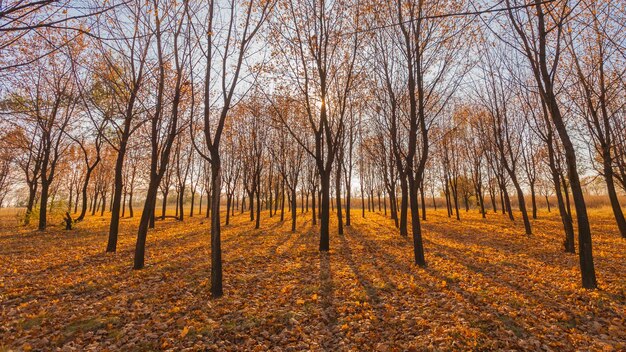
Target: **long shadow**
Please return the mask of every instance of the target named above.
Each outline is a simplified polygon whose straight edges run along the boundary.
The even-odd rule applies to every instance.
[[[443,253],[446,253],[444,258],[463,264],[473,271],[477,272],[475,264],[479,261],[468,252],[463,251],[438,243],[425,239],[424,242],[425,246],[432,248],[438,248],[438,250],[431,250],[432,253],[443,258]],[[406,263],[398,261],[397,258],[386,251],[383,246],[375,246],[372,241],[362,236],[359,239],[367,250],[372,253],[377,253],[381,255],[385,258],[385,262],[393,265],[409,274],[414,275],[415,273],[411,268],[408,261]],[[511,287],[514,291],[518,291],[521,295],[528,296],[536,299],[520,286],[517,287]],[[428,272],[435,270],[430,267],[424,270]],[[464,260],[460,258],[471,258],[471,259]]]
[[[540,294],[544,290],[533,290],[528,287],[524,287],[522,282],[514,281],[516,275],[511,276],[510,279],[501,275],[497,269],[501,269],[501,266],[490,267],[485,265],[482,269],[486,272],[489,270],[494,276],[490,277],[484,275],[479,266],[477,266],[479,256],[474,255],[470,252],[451,247],[425,239],[425,246],[433,248],[438,248],[440,250],[431,250],[433,254],[453,261],[464,266],[469,270],[478,273],[485,279],[515,292],[521,297],[531,302],[535,305],[546,306],[540,302],[551,302],[552,306],[558,306],[555,310],[569,313],[570,316],[576,316],[583,317],[579,314],[575,314],[570,308],[559,303],[554,297]],[[498,314],[499,319],[514,330],[516,334],[523,334],[525,330],[509,316],[504,318],[502,314]],[[489,247],[496,251],[500,251],[515,255],[520,253],[509,249],[503,250],[498,247],[494,248],[480,241],[475,241],[479,247]],[[463,239],[456,238],[444,232],[434,231],[441,237],[463,245]],[[434,276],[447,281],[448,277],[444,274],[438,273],[434,268],[430,267],[426,271]],[[377,252],[382,254],[388,262],[392,263],[396,260],[394,256],[390,255],[380,248]],[[474,294],[461,290],[457,286],[457,290],[472,303],[474,302]],[[615,316],[621,315],[614,309],[609,307],[608,311]],[[565,291],[564,296],[574,293]],[[542,264],[546,261],[539,260],[535,261]],[[548,311],[553,308],[545,306]],[[557,254],[550,252],[551,257]],[[368,241],[366,238],[360,238],[364,241]]]
[[[484,279],[489,280],[514,292],[525,299],[529,301],[535,306],[544,306],[548,310],[553,309],[553,310],[566,312],[571,315],[579,315],[583,317],[582,313],[577,313],[561,303],[558,299],[549,293],[553,290],[549,290],[555,286],[544,284],[536,284],[528,285],[528,282],[524,281],[515,280],[516,275],[507,276],[507,270],[503,270],[503,265],[494,266],[487,264],[479,265],[478,257],[458,249],[441,244],[436,244],[437,247],[444,248],[446,252],[453,253],[454,261],[462,265],[471,271],[481,275]],[[566,297],[576,294],[575,290],[566,290],[560,289],[561,294],[558,297]],[[604,308],[616,316],[620,316],[620,313],[612,307]],[[546,306],[543,302],[550,302],[550,306]],[[537,285],[546,288],[544,289],[537,289]],[[489,276],[483,275],[488,273]]]
[[[334,344],[334,336],[336,332],[337,320],[337,313],[334,307],[334,286],[332,276],[330,254],[329,252],[319,252],[320,266],[319,276],[322,313],[322,319],[326,321],[326,330],[322,335],[321,345],[324,350],[333,351],[338,347]]]
[[[341,254],[347,261],[349,267],[356,277],[358,282],[364,289],[372,305],[377,308],[379,307],[380,299],[378,291],[369,280],[365,278],[365,277],[358,268],[353,257],[353,252],[345,238],[345,236],[340,236],[341,250]]]
[[[513,330],[518,336],[526,336],[527,332],[513,317],[500,313],[495,309],[485,305],[479,305],[477,301],[477,296],[458,287],[454,287],[453,289],[464,298],[467,303],[476,307],[478,311],[483,310],[487,310],[493,315],[497,317],[503,324],[508,326],[507,329]],[[392,255],[379,246],[375,246],[371,241],[363,236],[358,238],[368,253],[372,255],[376,254],[383,255],[385,263],[391,264],[396,269],[405,272],[419,280],[415,274],[415,270],[412,270],[411,264],[399,261],[396,256]],[[435,268],[429,267],[424,270],[429,274],[436,278],[438,282],[448,280],[448,277],[439,273]]]
[[[372,255],[367,256],[371,259],[372,264],[379,274],[387,286],[393,289],[397,288],[395,284],[391,279],[387,273],[383,268],[378,259],[377,251],[372,248],[367,248],[363,247]],[[366,235],[359,229],[359,225],[353,226],[347,231],[347,236],[351,239],[361,239]],[[352,257],[352,251],[348,244],[345,238],[341,238],[341,244],[344,245],[347,251],[348,258],[357,270],[358,272],[358,267],[356,266]],[[357,231],[356,235],[352,232]]]

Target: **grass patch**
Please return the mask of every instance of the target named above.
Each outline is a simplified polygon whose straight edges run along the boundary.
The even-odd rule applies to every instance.
[[[527,334],[526,333],[525,329],[521,326],[514,320],[508,316],[504,315],[498,315],[498,319],[503,323],[506,329],[512,331],[515,335],[517,338],[521,338],[525,336]]]
[[[44,319],[48,317],[46,314],[38,314],[40,315],[33,316],[25,319],[20,323],[20,327],[25,330],[29,330],[33,328],[42,324],[44,320]]]
[[[118,320],[117,318],[103,318],[95,317],[97,318],[92,318],[80,320],[75,321],[65,326],[64,331],[64,335],[71,336],[77,333],[85,333],[90,331],[94,331],[102,329],[107,329],[112,326],[117,324]]]

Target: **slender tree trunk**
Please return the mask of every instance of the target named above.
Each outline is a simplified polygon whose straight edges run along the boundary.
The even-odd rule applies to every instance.
[[[578,224],[579,250],[579,259],[581,271],[582,286],[589,289],[593,289],[597,288],[595,269],[593,259],[591,233],[584,196],[579,178],[575,151],[559,109],[556,98],[553,92],[552,86],[548,85],[543,93],[542,97],[546,103],[557,131],[560,137],[564,149],[570,187],[572,191]],[[541,69],[544,83],[549,82],[547,69],[544,64]]]
[[[128,137],[130,132],[130,121],[125,121],[125,128],[118,152],[115,169],[113,202],[112,212],[109,230],[109,234],[106,252],[116,252],[119,227],[119,218],[121,197],[123,188],[123,167]]]
[[[343,220],[342,216],[341,193],[341,162],[337,161],[337,165],[335,181],[335,192],[337,208],[338,233],[339,235],[343,235]]]
[[[230,222],[230,216],[231,200],[231,196],[229,195],[227,195],[226,217],[225,221],[225,225],[228,226]]]
[[[217,151],[211,154],[211,178],[212,188],[211,211],[211,295],[216,298],[223,296],[222,277],[221,237],[220,224],[220,204],[221,182],[221,163]]]
[[[280,221],[282,222],[284,221],[285,205],[285,182],[283,179],[281,186],[281,210]]]
[[[91,215],[94,216],[96,211],[99,204],[98,202],[99,200],[98,196],[100,192],[96,190],[94,193],[93,203],[92,204],[91,211]]]
[[[319,250],[324,252],[329,251],[329,228],[330,206],[330,170],[325,172],[321,173],[320,177],[321,187],[321,209],[320,216],[321,214],[320,229],[320,241]]]
[[[425,199],[423,181],[420,185],[419,190],[421,198],[422,216],[422,220],[426,221],[426,206]]]
[[[484,193],[480,184],[476,187],[476,192],[479,203],[481,215],[483,219],[486,218],[486,214],[484,202]]]
[[[205,218],[209,218],[210,216],[210,214],[212,202],[211,197],[212,199],[212,192],[211,190],[207,190],[207,201],[205,214]],[[243,214],[243,209],[242,212]],[[242,206],[243,208],[243,205]]]
[[[316,208],[316,192],[317,192],[315,188],[313,188],[311,193],[312,201],[311,207],[312,213],[312,224],[314,227],[317,223]]]
[[[292,233],[295,233],[296,231],[296,190],[294,186],[292,189],[291,187],[291,201],[292,199],[291,206],[291,210],[292,226],[292,230],[291,228]]]
[[[196,192],[195,189],[192,189],[191,194],[191,203],[190,208],[189,217],[193,217],[194,213],[195,195]]]
[[[569,185],[566,181],[564,176],[561,173],[560,175],[563,192],[565,197],[565,201],[566,209],[570,218],[573,218],[572,214],[571,205],[569,194]]]
[[[161,218],[163,220],[164,220],[166,215],[167,202],[168,192],[167,191],[163,193],[162,207]]]
[[[536,193],[535,186],[534,182],[531,182],[530,185],[531,195],[532,211],[532,215],[533,219],[537,219],[537,212]]]
[[[39,218],[38,231],[44,231],[47,225],[47,211],[49,187],[49,183],[43,176],[41,179],[40,209],[39,210]],[[44,166],[43,170],[47,169]]]
[[[104,216],[103,215],[105,211],[106,203],[106,193],[103,193],[102,198],[102,204],[100,216]]]
[[[346,185],[346,191],[345,208],[345,212],[346,220],[345,224],[348,228],[351,224],[351,216],[350,218],[351,212],[350,213],[351,207],[351,187],[348,185]]]
[[[268,195],[269,199],[267,205],[267,209],[269,209],[269,217],[271,218],[273,217],[272,210],[273,206],[272,206],[274,199],[273,201],[272,185],[271,174],[270,176],[270,183],[268,187]]]
[[[180,212],[179,210],[179,215],[178,219],[179,221],[183,221],[184,219],[184,190],[185,188],[183,183],[180,187],[180,191],[178,196],[179,206]]]
[[[253,220],[254,222],[254,187],[253,187],[251,192],[248,192],[249,204],[249,213],[251,223]]]
[[[87,210],[87,201],[88,203],[87,195],[87,191],[91,174],[93,170],[94,169],[88,168],[87,167],[87,171],[85,175],[85,179],[83,184],[82,187],[82,205],[81,212],[79,216],[76,220],[77,221],[82,221],[84,218],[86,214]],[[29,198],[29,202],[30,204],[30,200]]]
[[[424,268],[426,265],[424,254],[423,244],[419,212],[418,195],[418,185],[413,175],[408,175],[410,204],[411,210],[411,216],[412,230],[414,249],[414,260],[417,265]]]
[[[134,264],[133,269],[138,270],[144,268],[145,252],[145,247],[147,235],[151,214],[153,214],[156,203],[156,199],[158,188],[160,181],[160,177],[153,177],[149,184],[143,211],[141,215],[138,232],[134,257]]]
[[[123,193],[122,204],[122,208],[121,217],[124,218],[126,210],[126,203],[127,193],[125,190]]]
[[[390,196],[390,200],[391,216],[394,221],[395,228],[399,228],[399,223],[397,207],[397,199],[395,186],[389,188],[391,189]]]
[[[260,227],[260,216],[261,210],[260,191],[260,183],[259,181],[256,192],[256,200],[257,204],[256,209],[256,220],[255,229],[259,229]]]
[[[404,237],[408,236],[407,220],[408,214],[408,191],[407,176],[402,174],[400,178],[401,188],[401,200],[400,223],[400,235]]]
[[[526,206],[524,195],[520,185],[519,184],[516,179],[512,178],[512,181],[516,190],[517,194],[519,207],[522,214],[523,224],[524,222],[525,231],[526,235],[531,235],[532,233],[531,227],[527,211]]]
[[[445,179],[445,196],[447,212],[447,216],[451,218],[452,212],[451,197],[450,192],[450,188],[449,183],[447,177]]]
[[[133,202],[133,191],[131,190],[129,194],[128,204],[129,212],[129,217],[132,218],[134,217]],[[156,204],[156,198],[154,203]],[[152,227],[153,229],[153,226]]]
[[[202,204],[203,198],[202,189],[199,193],[199,200],[198,211],[198,215],[202,215]]]
[[[603,158],[604,162],[603,168],[605,181],[607,187],[607,191],[610,201],[613,213],[620,233],[622,238],[626,238],[626,220],[622,211],[617,194],[614,181],[614,174],[610,155],[608,150]]]
[[[556,168],[553,149],[549,146],[549,151],[551,175],[555,189],[555,193],[557,198],[557,204],[564,229],[565,235],[564,246],[565,252],[574,254],[575,252],[573,221],[570,214],[567,210],[562,191],[565,190],[565,194],[567,194],[567,189],[561,189],[567,187],[561,183],[561,179],[560,174]]]

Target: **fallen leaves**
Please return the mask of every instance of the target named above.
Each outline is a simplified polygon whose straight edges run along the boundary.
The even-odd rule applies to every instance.
[[[517,235],[524,232],[521,223],[512,224],[503,216],[490,214],[487,220],[468,212],[459,223],[431,210],[423,224],[428,267],[422,270],[412,264],[411,241],[400,237],[388,217],[368,212],[365,219],[355,218],[343,237],[332,235],[330,254],[319,254],[317,229],[303,224],[296,235],[290,232],[290,223],[262,215],[262,228],[256,231],[245,216],[234,216],[233,225],[223,228],[225,297],[212,301],[208,294],[210,249],[207,223],[196,217],[181,223],[173,221],[160,222],[148,238],[147,269],[130,271],[136,228],[135,220],[123,220],[118,254],[105,256],[106,223],[90,217],[73,232],[51,230],[45,234],[19,227],[0,233],[0,271],[8,274],[1,277],[0,347],[22,350],[60,349],[91,350],[325,350],[599,350],[624,350],[626,338],[625,267],[626,246],[608,220],[610,212],[591,212],[594,226],[595,259],[601,290],[589,291],[580,288],[577,257],[562,253],[558,214],[541,213],[532,238]],[[299,215],[298,223],[305,224],[311,214]]]
[[[189,326],[185,326],[180,333],[180,337],[183,338],[185,338],[189,332],[190,328]]]

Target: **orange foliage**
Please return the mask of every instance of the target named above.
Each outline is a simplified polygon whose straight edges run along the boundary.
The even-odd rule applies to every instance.
[[[103,254],[108,222],[104,217],[88,217],[74,232],[63,231],[59,224],[45,233],[10,226],[0,227],[0,305],[0,349],[45,350],[62,347],[84,350],[267,350],[279,347],[288,350],[490,350],[625,350],[626,243],[620,239],[609,210],[591,210],[596,261],[600,290],[590,291],[579,288],[578,256],[562,254],[562,232],[557,214],[540,213],[533,237],[524,236],[521,222],[512,225],[504,216],[490,213],[485,221],[473,212],[464,214],[462,222],[447,218],[444,213],[429,211],[424,226],[428,267],[424,270],[413,265],[411,240],[400,237],[389,219],[377,213],[366,213],[367,219],[356,216],[344,236],[331,236],[331,253],[319,253],[317,229],[311,227],[310,214],[299,215],[299,234],[290,234],[290,221],[281,222],[264,214],[261,229],[255,231],[246,214],[234,216],[232,225],[223,228],[225,296],[217,301],[209,299],[209,225],[202,215],[182,223],[171,221],[160,222],[149,238],[147,268],[141,271],[130,271],[137,221],[123,218],[118,254]]]

